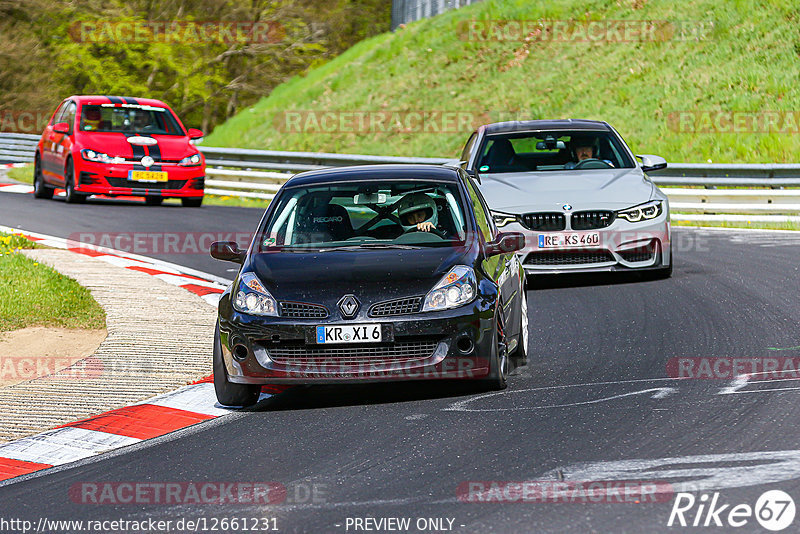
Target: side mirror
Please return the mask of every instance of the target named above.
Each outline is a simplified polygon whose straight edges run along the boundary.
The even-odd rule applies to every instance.
[[[68,134],[69,132],[69,124],[65,122],[59,122],[54,125],[53,130],[56,133],[64,134]]]
[[[504,233],[499,233],[494,241],[486,243],[485,248],[485,254],[487,257],[519,251],[525,247],[526,240],[524,234],[520,232],[508,232]]]
[[[187,132],[189,138],[193,140],[195,139],[199,139],[204,137],[204,133],[200,130],[195,128],[190,128]]]
[[[210,254],[213,258],[224,261],[228,261],[241,264],[244,260],[246,252],[239,249],[236,242],[226,241],[219,241],[211,244],[210,249]]]
[[[659,156],[653,155],[636,155],[641,160],[642,164],[642,168],[643,172],[649,172],[653,171],[660,170],[667,168],[667,161],[663,158]]]

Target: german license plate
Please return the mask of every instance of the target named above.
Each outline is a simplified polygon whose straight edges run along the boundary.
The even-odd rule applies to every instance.
[[[168,173],[164,171],[138,171],[130,170],[128,176],[128,180],[142,182],[168,182]]]
[[[538,237],[538,245],[540,249],[547,248],[585,248],[596,247],[600,245],[600,234],[596,232],[584,233],[567,233],[540,234]]]
[[[352,325],[316,326],[316,340],[318,344],[331,343],[376,343],[382,341],[382,332],[381,325],[377,324],[364,324],[360,325]]]

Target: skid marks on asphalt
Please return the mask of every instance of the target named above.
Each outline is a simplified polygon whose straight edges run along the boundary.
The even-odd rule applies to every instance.
[[[688,397],[707,397],[712,398],[726,395],[747,393],[766,394],[779,392],[800,391],[800,378],[759,378],[760,372],[746,375],[740,375],[732,379],[693,380],[685,378],[659,378],[575,384],[504,390],[475,396],[452,402],[440,411],[459,412],[494,412],[527,411],[590,407],[594,408],[605,403],[635,402],[636,407],[642,407],[642,400],[651,399],[654,409],[658,409],[658,404],[665,399],[675,398],[681,402],[689,401]]]

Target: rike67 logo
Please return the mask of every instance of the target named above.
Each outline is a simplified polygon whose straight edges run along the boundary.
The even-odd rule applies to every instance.
[[[791,496],[780,490],[771,490],[762,494],[756,501],[754,506],[744,503],[734,505],[722,502],[718,492],[711,494],[703,493],[698,496],[692,493],[677,493],[667,524],[668,526],[719,527],[742,527],[751,523],[753,519],[763,528],[772,531],[782,531],[793,523],[796,512],[795,503]]]

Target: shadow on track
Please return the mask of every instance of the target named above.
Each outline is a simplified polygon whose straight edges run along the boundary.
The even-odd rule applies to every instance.
[[[243,411],[277,411],[314,409],[364,405],[387,404],[414,401],[468,396],[487,392],[474,380],[429,380],[388,383],[296,386],[274,397],[266,399]]]
[[[654,280],[655,278],[653,272],[605,272],[601,273],[571,273],[552,275],[527,275],[527,290],[533,290],[552,289],[625,284],[637,283]]]
[[[74,205],[78,208],[92,205],[115,206],[142,207],[153,208],[184,208],[181,204],[166,204],[151,206],[146,204],[142,197],[142,200],[110,198],[88,198],[84,204],[80,204]],[[54,201],[67,205],[63,197],[52,197]]]

